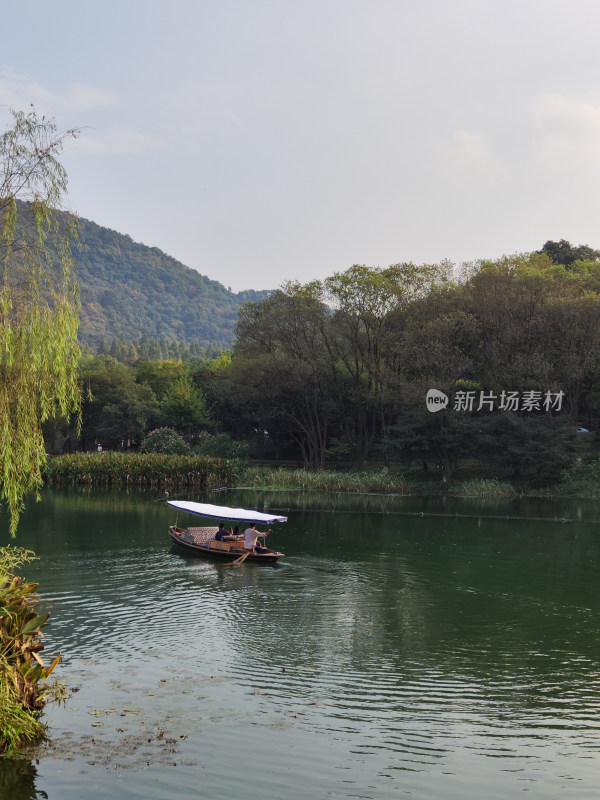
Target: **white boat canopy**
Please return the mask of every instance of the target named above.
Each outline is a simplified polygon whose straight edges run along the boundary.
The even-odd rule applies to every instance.
[[[270,524],[276,522],[287,522],[287,517],[281,516],[277,516],[240,508],[232,508],[189,501],[168,500],[167,505],[176,509],[200,516],[210,518],[216,518],[224,520],[230,520]]]

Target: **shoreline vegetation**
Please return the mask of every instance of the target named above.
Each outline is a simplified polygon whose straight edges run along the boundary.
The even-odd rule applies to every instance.
[[[169,489],[211,490],[223,488],[390,494],[404,495],[448,493],[457,496],[487,498],[509,498],[519,496],[542,497],[573,497],[600,499],[600,460],[581,465],[564,475],[561,482],[550,486],[540,487],[504,478],[473,475],[473,466],[468,471],[471,477],[461,476],[460,471],[452,480],[444,481],[443,471],[430,473],[427,478],[416,470],[398,466],[363,469],[335,469],[313,470],[283,466],[249,465],[242,460],[195,455],[176,455],[105,451],[100,453],[85,452],[49,457],[44,476],[45,482],[50,485],[72,485],[158,487]]]
[[[197,455],[179,455],[159,453],[140,453],[105,451],[100,453],[82,452],[52,457],[47,462],[44,476],[46,483],[54,485],[139,486],[208,489],[232,486],[239,476],[242,463],[236,459],[226,459]]]
[[[52,689],[45,682],[60,660],[58,655],[47,667],[40,654],[43,649],[41,628],[46,625],[50,613],[38,614],[36,609],[38,584],[28,582],[13,572],[16,568],[37,558],[32,551],[15,547],[0,548],[0,756],[17,756],[22,746],[39,741],[45,732],[45,726],[38,718]]]

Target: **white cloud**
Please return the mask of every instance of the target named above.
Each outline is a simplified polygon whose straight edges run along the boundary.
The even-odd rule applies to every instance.
[[[600,168],[600,105],[594,105],[566,95],[554,93],[542,95],[533,106],[534,119],[537,127],[537,139],[539,157],[545,167],[560,170]]]
[[[457,130],[452,137],[452,150],[451,155],[455,166],[480,177],[490,177],[497,174],[499,166],[497,160],[492,151],[485,136],[481,132],[468,130]]]
[[[74,83],[68,87],[64,96],[65,105],[71,110],[83,110],[103,108],[113,106],[118,103],[118,96],[112,92],[98,88],[79,83]]]
[[[114,127],[98,132],[90,132],[84,128],[79,138],[69,146],[70,151],[80,155],[104,156],[121,155],[140,155],[156,148],[159,144],[153,137],[129,127]]]
[[[14,73],[10,68],[2,67],[0,71],[0,106],[6,106],[20,110],[24,110],[32,105],[41,113],[53,117],[59,114],[68,114],[72,112],[88,111],[115,105],[118,101],[118,96],[109,91],[81,83],[72,83],[58,90],[46,88],[38,82]]]
[[[8,67],[0,67],[0,105],[7,112],[9,108],[26,111],[31,105],[40,113],[52,118],[60,117],[60,123],[84,112],[101,111],[119,104],[119,98],[115,93],[79,82],[72,83],[57,91],[45,87],[38,82],[16,74]],[[147,134],[128,126],[108,127],[101,130],[84,126],[81,129],[81,134],[75,142],[69,143],[69,151],[78,155],[104,156],[109,155],[137,155],[148,152],[156,146],[156,142]]]
[[[479,131],[461,129],[455,131],[441,143],[438,153],[436,171],[450,172],[452,180],[456,180],[456,173],[462,179],[488,180],[497,177],[500,171],[500,164],[488,142],[487,137]]]

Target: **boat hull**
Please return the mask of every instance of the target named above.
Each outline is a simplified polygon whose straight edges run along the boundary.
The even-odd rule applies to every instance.
[[[283,553],[269,549],[264,553],[258,553],[248,552],[244,547],[234,543],[227,549],[221,549],[215,545],[214,540],[202,543],[187,540],[181,536],[186,533],[186,529],[181,529],[171,525],[168,531],[172,541],[188,553],[201,557],[229,562],[236,560],[241,556],[246,556],[245,561],[252,561],[258,563],[275,563],[284,557]]]

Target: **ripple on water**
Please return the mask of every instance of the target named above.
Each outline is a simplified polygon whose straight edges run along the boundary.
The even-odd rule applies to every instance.
[[[589,787],[599,742],[596,656],[568,638],[576,626],[599,627],[589,604],[538,597],[529,586],[508,592],[505,582],[478,581],[461,553],[449,565],[438,557],[434,540],[417,541],[412,551],[398,538],[387,552],[293,557],[274,569],[247,564],[241,569],[183,557],[162,545],[141,555],[135,548],[108,548],[108,552],[72,554],[49,563],[43,582],[44,600],[53,612],[45,649],[66,653],[62,675],[80,673],[82,689],[76,697],[80,711],[51,713],[53,725],[83,737],[90,733],[90,712],[102,696],[103,708],[118,708],[93,735],[104,742],[119,742],[118,727],[141,729],[181,731],[189,737],[177,744],[183,764],[179,788],[193,796],[200,768],[208,796],[249,796],[246,775],[264,756],[263,745],[274,758],[260,782],[262,797],[395,796],[404,790],[420,797],[494,797],[525,788],[545,797],[552,779],[566,782],[580,776]],[[222,752],[236,742],[251,742],[246,752],[236,750],[241,769],[226,776],[217,769]],[[304,795],[290,793],[290,776],[309,787]],[[141,708],[140,716],[120,716],[131,702]],[[149,796],[158,796],[149,779],[145,784]],[[466,779],[474,784],[465,794]]]

